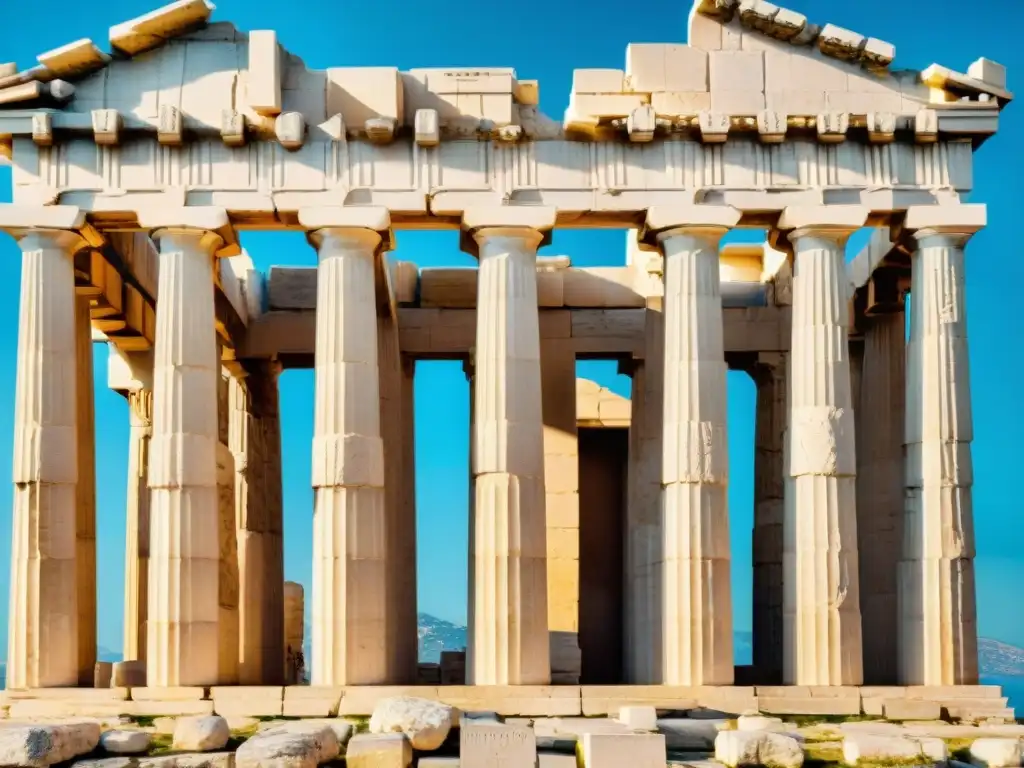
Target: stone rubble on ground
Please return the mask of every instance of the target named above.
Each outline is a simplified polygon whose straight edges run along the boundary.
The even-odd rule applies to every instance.
[[[658,730],[665,735],[668,749],[687,751],[713,751],[717,734],[727,726],[729,720],[692,720],[684,718],[662,718],[657,721]]]
[[[843,757],[846,764],[855,765],[860,761],[873,763],[895,761],[900,762],[913,761],[919,759],[924,763],[944,763],[947,758],[947,750],[945,742],[940,739],[929,737],[887,736],[863,733],[865,734],[848,734],[843,742]]]
[[[100,738],[100,725],[94,722],[66,722],[68,723],[30,726],[14,726],[0,729],[0,766],[13,766],[33,768],[61,763],[91,752],[96,748]]]
[[[1022,745],[1021,740],[1008,738],[980,738],[971,743],[969,750],[971,764],[980,768],[1015,768],[1022,765]]]
[[[151,737],[149,733],[139,730],[111,730],[103,733],[100,738],[100,745],[104,751],[112,754],[125,755],[143,754],[148,751],[151,743]]]
[[[412,697],[395,697],[381,700],[374,709],[369,725],[370,734],[402,733],[408,738],[413,748],[422,751],[432,751],[438,749],[443,743],[453,725],[453,710],[450,706],[434,701]]]
[[[635,730],[650,731],[656,731],[658,728],[656,709],[652,706],[624,706],[620,708],[618,720],[628,727]]]
[[[349,742],[345,757],[346,768],[406,768],[412,763],[413,753],[411,744],[406,736],[400,733],[384,733],[382,734],[356,734]],[[236,768],[246,768],[240,765]]]
[[[272,727],[259,731],[240,746],[235,755],[235,768],[312,768],[335,759],[341,752],[342,739],[347,740],[351,730],[351,724],[339,720],[337,725],[330,720],[279,722]]]
[[[799,742],[791,736],[766,730],[752,731],[729,730],[719,732],[715,741],[715,759],[730,768],[753,765],[770,765],[779,768],[799,768],[804,762],[804,752]]]
[[[226,720],[222,717],[215,715],[195,716],[178,718],[175,725],[172,742],[173,749],[180,751],[207,752],[223,749],[227,744],[230,737],[230,730]]]
[[[230,752],[210,752],[206,753],[183,753],[154,756],[119,757],[83,760],[74,763],[71,768],[235,768],[235,755]],[[286,768],[279,765],[273,768]],[[272,768],[268,765],[262,768]]]
[[[763,730],[780,731],[784,729],[783,722],[781,718],[762,715],[754,713],[741,715],[737,720],[737,730],[744,731],[759,731]]]

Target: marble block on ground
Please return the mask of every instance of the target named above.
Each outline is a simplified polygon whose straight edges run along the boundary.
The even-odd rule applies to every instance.
[[[582,765],[586,768],[622,768],[626,765],[630,768],[664,768],[667,761],[667,752],[665,736],[661,734],[625,734],[585,733],[582,742]]]
[[[527,768],[535,765],[537,761],[536,738],[533,729],[525,726],[515,726],[487,721],[465,723],[460,729],[460,762],[461,768]]]

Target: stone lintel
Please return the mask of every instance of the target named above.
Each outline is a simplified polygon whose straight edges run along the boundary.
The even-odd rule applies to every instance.
[[[913,206],[908,209],[902,228],[904,232],[914,234],[918,237],[936,234],[949,234],[972,235],[987,225],[987,206],[983,204],[965,204],[953,206]]]
[[[726,205],[705,205],[696,204],[688,206],[652,206],[647,211],[644,225],[639,234],[640,242],[651,244],[670,233],[693,234],[700,232],[718,231],[719,235],[738,225],[742,217],[742,213],[734,207]]]
[[[32,206],[13,204],[0,204],[0,229],[18,231],[33,229],[53,229],[80,230],[86,223],[86,213],[76,206]]]

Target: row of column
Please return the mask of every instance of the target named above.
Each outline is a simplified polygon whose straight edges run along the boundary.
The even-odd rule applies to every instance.
[[[252,564],[280,566],[280,521],[260,517],[280,469],[253,466],[248,444],[280,436],[253,437],[254,400],[276,412],[276,390],[233,389],[229,453],[242,479],[233,488],[239,535],[237,598],[224,598],[222,516],[217,483],[219,358],[214,328],[214,258],[223,240],[207,227],[174,225],[156,229],[161,264],[151,391],[132,394],[132,476],[139,485],[128,529],[136,534],[137,582],[149,582],[125,599],[138,654],[144,646],[150,686],[199,685],[228,681],[223,653],[224,609],[236,608],[241,633],[251,637],[282,636],[264,616],[268,580]],[[411,679],[415,661],[415,502],[397,488],[398,471],[411,472],[411,370],[400,361],[395,321],[378,315],[374,275],[390,221],[385,208],[309,209],[299,215],[319,253],[315,365],[314,487],[313,684],[374,684]],[[647,241],[665,255],[663,306],[652,326],[660,338],[635,401],[645,433],[632,438],[659,482],[657,514],[631,506],[627,545],[627,667],[632,681],[683,685],[730,684],[733,674],[727,487],[726,373],[717,242],[740,218],[731,207],[694,206],[647,213]],[[549,681],[544,450],[535,255],[556,222],[553,208],[497,207],[464,212],[465,247],[479,257],[473,417],[469,684],[541,684]],[[795,267],[782,474],[782,676],[788,684],[855,685],[863,679],[857,540],[857,455],[849,354],[844,241],[867,220],[864,208],[832,206],[784,211],[780,224],[793,246]],[[84,363],[75,344],[88,327],[86,310],[76,312],[73,258],[86,244],[70,231],[22,231],[23,269],[16,414],[9,686],[77,685],[94,659],[95,609],[86,572],[94,572],[94,490],[89,475],[91,413],[76,389]],[[970,487],[970,413],[963,297],[963,247],[973,228],[954,225],[919,228],[913,266],[911,338],[907,356],[903,540],[899,574],[899,677],[905,683],[952,684],[976,678]],[[266,679],[280,672],[279,638],[258,642],[251,659],[241,650],[235,680]]]

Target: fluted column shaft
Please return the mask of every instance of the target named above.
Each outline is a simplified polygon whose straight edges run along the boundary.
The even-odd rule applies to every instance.
[[[783,584],[784,446],[787,418],[786,402],[788,356],[784,353],[760,353],[752,372],[757,389],[754,472],[753,589],[753,662],[760,680],[768,684],[781,683],[783,648]]]
[[[79,630],[79,686],[93,685],[97,650],[96,524],[96,474],[94,384],[90,298],[86,296],[76,296],[76,319],[75,324],[77,368],[77,457],[78,463],[76,531],[76,588],[78,592]]]
[[[214,301],[214,253],[223,241],[214,233],[197,229],[173,228],[156,232],[160,253],[153,391],[153,422],[149,461],[150,509],[150,553],[147,640],[147,684],[156,687],[217,684],[218,680],[220,532],[217,475],[219,361],[217,355]]]
[[[733,682],[733,650],[727,484],[728,474],[726,367],[723,342],[723,319],[719,277],[718,242],[727,229],[688,227],[668,230],[657,236],[665,254],[664,281],[665,348],[663,389],[664,405],[661,524],[663,541],[662,584],[662,683],[673,685],[725,685]]]
[[[783,681],[790,685],[854,685],[862,682],[861,638],[856,521],[856,458],[847,325],[848,315],[844,246],[852,228],[822,226],[799,229],[789,235],[795,251],[795,267],[789,389],[789,424],[786,443],[787,476],[784,529],[784,640]]]
[[[86,243],[75,233],[57,230],[34,230],[20,237],[22,263],[14,435],[12,550],[8,634],[7,689],[76,686],[79,681],[79,591],[77,587],[77,534],[78,424],[75,291],[73,257]]]
[[[662,568],[661,501],[661,476],[663,429],[663,402],[662,393],[664,354],[664,320],[662,301],[660,297],[648,301],[644,333],[645,358],[634,365],[631,378],[631,414],[627,479],[627,500],[625,540],[625,588],[624,593],[626,624],[624,642],[626,657],[626,681],[635,684],[655,684],[661,681],[662,641],[662,609],[660,588]]]
[[[313,448],[314,538],[312,684],[317,685],[363,685],[391,683],[393,655],[388,653],[387,568],[387,534],[384,488],[384,461],[380,413],[377,326],[374,286],[374,259],[382,237],[371,229],[338,227],[319,230],[313,236],[319,250],[315,360],[315,414]]]
[[[897,680],[898,643],[895,628],[898,624],[897,590],[904,503],[903,480],[904,398],[905,392],[906,325],[903,311],[867,317],[864,332],[862,378],[857,406],[857,506],[865,684],[892,685]]]
[[[970,444],[973,436],[964,287],[964,248],[972,230],[921,229],[916,233],[917,249],[912,259],[911,332],[907,359],[905,497],[902,557],[899,569],[899,682],[914,685],[953,685],[978,682],[972,493],[973,474]]]
[[[123,655],[125,660],[146,660],[146,626],[148,607],[148,578],[150,543],[150,494],[148,484],[148,461],[152,431],[152,390],[142,389],[128,393],[130,424],[126,530],[124,646]]]
[[[494,226],[475,231],[479,254],[473,443],[473,466],[475,498],[470,559],[474,603],[470,633],[472,664],[467,670],[468,683],[478,685],[546,684],[550,679],[546,581],[546,531],[539,323],[536,280],[536,253],[542,234],[531,228]]]
[[[247,364],[245,378],[231,378],[229,397],[230,412],[229,443],[234,459],[234,527],[237,538],[239,629],[238,676],[241,685],[281,685],[284,666],[284,634],[281,443],[277,363],[255,362]]]
[[[414,450],[412,428],[413,414],[412,391],[412,370],[407,370],[399,346],[399,329],[397,319],[389,315],[377,318],[378,359],[380,371],[380,408],[385,467],[385,507],[387,512],[388,550],[387,556],[389,581],[387,601],[390,617],[387,625],[391,634],[388,640],[396,681],[410,683],[416,680],[418,649],[416,584],[416,526],[414,498],[411,505],[407,488],[415,483],[414,457],[408,455]]]

